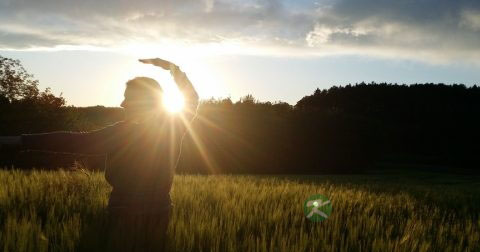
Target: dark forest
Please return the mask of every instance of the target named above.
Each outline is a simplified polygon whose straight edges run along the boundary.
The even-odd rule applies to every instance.
[[[276,173],[295,174],[328,173],[358,173],[382,164],[430,165],[438,167],[476,171],[479,162],[480,144],[480,88],[476,86],[467,87],[461,84],[450,85],[429,83],[416,84],[362,83],[352,85],[336,86],[322,90],[318,89],[301,99],[294,105],[282,102],[259,102],[252,95],[248,95],[235,102],[230,99],[218,99],[204,100],[199,107],[198,116],[192,127],[196,137],[188,136],[183,145],[183,153],[177,172],[184,173]],[[80,108],[66,105],[65,98],[53,95],[49,90],[39,91],[37,81],[23,69],[19,61],[1,57],[0,88],[0,135],[14,135],[64,130],[71,131],[86,131],[100,128],[123,119],[122,108],[108,108],[101,106]],[[81,165],[90,169],[103,170],[104,156],[83,156],[61,153],[45,153],[4,149],[1,152],[1,165],[9,167],[47,169],[66,168]],[[201,152],[197,146],[202,146]]]

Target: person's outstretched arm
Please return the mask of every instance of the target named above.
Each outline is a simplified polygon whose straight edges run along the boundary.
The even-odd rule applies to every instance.
[[[192,121],[196,115],[199,102],[199,97],[194,87],[184,72],[180,70],[178,66],[168,61],[158,58],[153,59],[144,59],[138,60],[143,63],[150,64],[160,67],[166,70],[169,70],[177,85],[184,98],[184,116],[188,122]]]
[[[89,154],[106,154],[108,153],[119,145],[121,136],[121,131],[122,123],[118,123],[99,130],[88,132],[71,132],[63,131],[38,134],[26,134],[14,137],[0,137],[0,145],[15,146],[19,147],[21,149],[46,151],[70,153]]]
[[[0,147],[1,145],[10,146],[18,146],[22,145],[22,141],[21,136],[0,136]]]

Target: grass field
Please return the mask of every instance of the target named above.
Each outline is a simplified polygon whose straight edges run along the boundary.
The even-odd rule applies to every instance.
[[[217,175],[213,176],[176,175],[172,195],[175,206],[168,231],[168,247],[174,251],[480,251],[480,184],[478,178],[458,175],[450,176],[432,173],[384,173],[380,174],[340,176],[258,176]],[[27,172],[2,170],[0,175],[0,248],[4,251],[89,251],[100,248],[105,236],[103,227],[106,216],[106,204],[110,188],[100,173],[85,174],[78,172]],[[317,223],[311,222],[303,215],[303,203],[310,195],[320,193],[332,200],[333,210],[329,219]]]

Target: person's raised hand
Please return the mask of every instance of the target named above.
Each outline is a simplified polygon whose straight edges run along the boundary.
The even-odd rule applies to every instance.
[[[147,64],[152,64],[152,65],[160,67],[166,70],[170,70],[172,64],[173,66],[174,64],[166,60],[165,60],[158,58],[153,58],[151,59],[139,59],[140,62]]]

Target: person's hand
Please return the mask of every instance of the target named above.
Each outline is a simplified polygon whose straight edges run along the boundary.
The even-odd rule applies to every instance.
[[[22,140],[21,136],[0,136],[0,146],[3,145],[11,145],[15,146],[20,145],[22,144]]]
[[[147,64],[152,64],[152,65],[160,67],[166,70],[170,70],[172,66],[174,66],[176,65],[172,63],[166,60],[165,60],[158,58],[154,58],[150,59],[139,59],[140,62]]]
[[[1,137],[0,135],[0,153],[6,154],[11,153],[16,153],[21,150],[22,145],[22,141],[20,136],[8,137]]]

